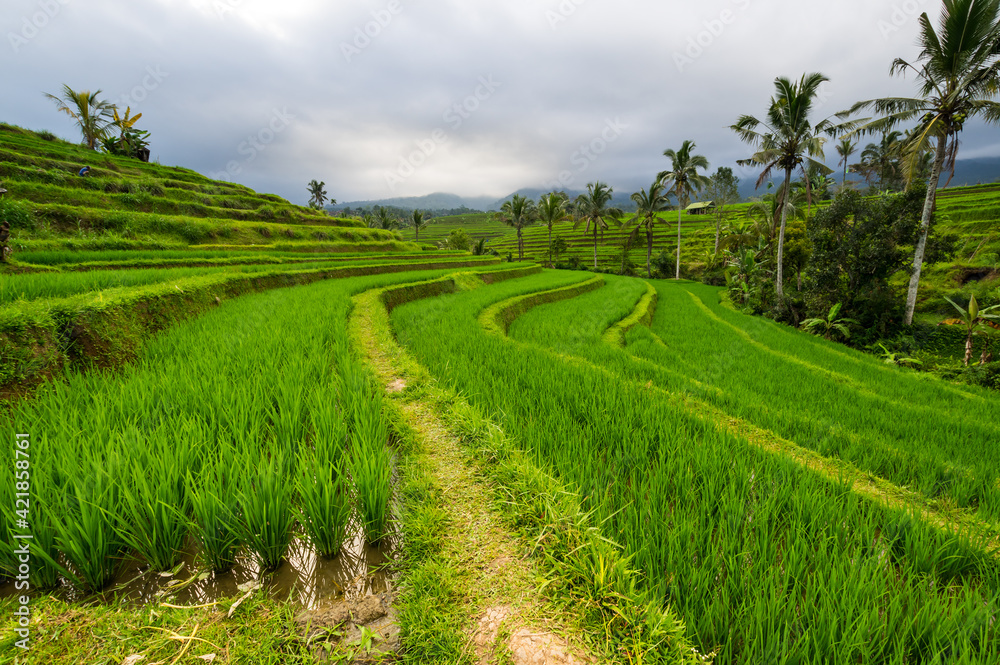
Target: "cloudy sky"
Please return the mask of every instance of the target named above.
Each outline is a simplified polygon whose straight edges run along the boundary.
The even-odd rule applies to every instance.
[[[731,165],[748,151],[728,128],[742,112],[763,116],[776,77],[820,70],[830,78],[817,118],[839,111],[860,99],[916,92],[912,80],[888,77],[893,57],[917,58],[918,14],[939,15],[940,0],[703,0],[699,2],[672,0],[339,0],[4,0],[0,120],[78,140],[78,132],[42,92],[58,93],[65,83],[76,89],[102,90],[105,98],[144,114],[139,126],[151,131],[152,156],[164,165],[180,165],[304,203],[309,179],[324,180],[331,195],[341,201],[446,192],[501,197],[521,187],[555,186],[579,189],[598,179],[627,192],[645,186],[668,164],[662,153],[690,138],[715,167]],[[997,130],[969,125],[961,157],[1000,155]]]

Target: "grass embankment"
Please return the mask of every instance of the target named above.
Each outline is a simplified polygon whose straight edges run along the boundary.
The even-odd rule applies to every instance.
[[[40,380],[55,376],[67,365],[118,366],[133,359],[145,336],[213,307],[223,300],[251,292],[333,278],[489,264],[493,260],[456,257],[448,260],[401,263],[380,263],[296,270],[270,268],[247,274],[224,272],[138,287],[122,287],[57,299],[46,299],[11,305],[0,310],[0,385],[7,394],[22,392]],[[45,276],[55,279],[63,275]]]
[[[719,649],[718,662],[850,662],[863,658],[902,663],[945,654],[956,662],[979,663],[996,658],[995,628],[990,625],[1000,589],[996,565],[982,539],[943,531],[910,510],[878,502],[784,454],[762,449],[759,443],[690,411],[675,397],[660,390],[663,380],[627,381],[590,360],[578,360],[552,351],[487,334],[468,319],[509,296],[514,283],[422,301],[396,309],[392,319],[400,341],[446,386],[462,391],[477,408],[497,415],[499,423],[531,460],[572,488],[585,510],[592,511],[605,537],[616,540],[642,575],[640,587],[671,607],[687,625],[687,636],[705,651]],[[537,314],[562,341],[570,330],[612,353],[625,356],[600,340],[608,327],[628,316],[647,289],[641,282],[623,282],[530,312],[523,321]],[[606,309],[584,306],[585,317],[552,315],[607,290],[616,290]],[[714,332],[704,325],[688,336],[712,347]],[[735,352],[729,372],[735,372],[741,352]],[[716,375],[708,373],[698,379],[711,385]],[[521,318],[511,328],[517,337]]]

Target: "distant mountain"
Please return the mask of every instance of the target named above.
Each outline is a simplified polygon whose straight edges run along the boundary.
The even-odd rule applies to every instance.
[[[495,198],[490,196],[470,197],[462,197],[448,193],[435,193],[419,197],[404,197],[376,200],[341,202],[333,206],[327,206],[332,210],[341,210],[345,208],[365,208],[377,206],[392,206],[410,210],[446,210],[466,207],[475,210],[486,211],[495,202]]]
[[[397,207],[410,210],[449,210],[464,207],[487,212],[496,211],[516,194],[523,195],[536,201],[550,190],[541,188],[523,188],[500,199],[488,196],[464,197],[448,193],[436,193],[420,197],[405,197],[377,200],[344,202],[327,208],[332,210],[373,207],[379,205]],[[950,186],[972,185],[1000,181],[1000,157],[959,160],[956,165],[956,172]],[[739,192],[744,199],[762,196],[775,189],[768,190],[766,181],[758,190],[754,187],[756,176],[741,177]],[[631,192],[617,192],[613,194],[612,204],[628,212],[635,211],[635,204],[630,200]],[[567,190],[566,194],[572,199],[585,192],[578,190]],[[780,174],[773,180],[775,187],[780,186],[782,179]],[[947,179],[947,173],[941,179],[942,185]],[[849,175],[849,179],[858,180],[856,175]],[[839,181],[838,171],[832,175]]]

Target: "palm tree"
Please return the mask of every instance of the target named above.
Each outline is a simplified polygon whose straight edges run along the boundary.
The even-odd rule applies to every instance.
[[[378,205],[374,210],[374,216],[372,223],[375,228],[386,230],[393,230],[399,228],[399,220],[391,214],[391,212],[386,208]]]
[[[609,220],[617,225],[624,212],[617,208],[608,206],[612,199],[613,189],[604,183],[596,182],[587,184],[588,192],[577,197],[574,208],[577,218],[575,228],[586,221],[585,233],[592,231],[594,254],[594,269],[598,267],[597,256],[598,232],[609,228]]]
[[[518,242],[519,256],[519,261],[523,261],[523,229],[535,220],[537,212],[533,201],[522,195],[516,194],[503,204],[498,215],[499,220],[505,224],[516,229]]]
[[[842,186],[846,188],[846,179],[848,171],[848,165],[850,157],[856,153],[857,143],[851,139],[846,137],[841,139],[836,147],[838,154],[841,158],[837,165],[842,164],[844,168]]]
[[[107,135],[107,131],[113,122],[112,112],[116,108],[113,104],[98,98],[102,91],[98,90],[92,93],[86,90],[77,92],[64,84],[62,98],[45,92],[45,96],[59,104],[58,110],[72,117],[83,134],[85,145],[90,149],[96,149],[99,141]]]
[[[879,143],[869,143],[861,153],[861,161],[862,169],[878,176],[878,190],[892,189],[891,184],[898,181],[899,173],[899,159],[901,155],[901,141],[902,133],[895,130],[883,132]]]
[[[943,0],[944,8],[936,32],[926,12],[919,17],[921,51],[916,65],[898,58],[891,64],[890,75],[913,72],[919,81],[921,97],[912,98],[892,97],[859,102],[843,115],[869,109],[880,117],[859,127],[856,131],[866,133],[884,132],[902,123],[917,120],[917,129],[904,148],[906,158],[904,166],[907,183],[913,182],[919,157],[934,145],[935,156],[928,181],[927,193],[914,254],[913,268],[908,290],[905,323],[912,324],[920,280],[940,175],[946,167],[953,171],[959,145],[958,138],[967,119],[978,116],[990,124],[1000,124],[1000,104],[994,101],[1000,68],[1000,0]]]
[[[553,267],[552,258],[552,234],[554,223],[568,220],[568,212],[566,206],[568,198],[565,193],[559,192],[553,192],[541,196],[537,208],[537,215],[539,220],[547,226],[548,232],[548,258],[549,268]]]
[[[325,182],[313,179],[308,184],[307,189],[310,194],[309,206],[320,210],[328,198],[327,193],[324,188],[325,186]]]
[[[635,228],[629,238],[630,243],[641,229],[645,229],[647,240],[647,257],[646,261],[647,277],[651,277],[651,260],[654,226],[661,219],[659,215],[667,210],[669,205],[669,194],[664,191],[667,185],[658,177],[648,190],[642,189],[636,193],[632,194],[631,198],[637,205],[637,213],[628,224],[635,224]]]
[[[673,182],[673,192],[678,199],[677,251],[676,264],[676,279],[680,280],[681,223],[683,211],[690,203],[690,193],[699,191],[709,184],[709,177],[697,173],[697,169],[708,169],[710,165],[704,156],[691,154],[695,147],[695,143],[686,139],[678,152],[671,149],[664,151],[663,155],[671,159],[672,163],[671,170],[661,172],[657,177],[662,180],[668,180]]]
[[[731,128],[744,141],[758,151],[747,159],[737,161],[741,165],[759,165],[765,167],[757,182],[758,188],[776,168],[783,170],[785,174],[783,203],[789,202],[792,171],[807,163],[825,167],[821,160],[825,157],[823,147],[825,139],[819,134],[832,131],[833,125],[827,119],[813,126],[809,117],[820,86],[830,79],[819,73],[803,74],[798,84],[782,76],[775,80],[776,95],[772,97],[765,122],[749,115],[741,116]],[[780,305],[784,300],[784,274],[783,270],[784,240],[788,209],[788,205],[783,205],[779,232],[776,283],[776,292]]]
[[[413,210],[410,221],[412,222],[415,231],[416,241],[419,241],[419,232],[427,227],[430,221],[424,218],[424,214],[418,210]]]

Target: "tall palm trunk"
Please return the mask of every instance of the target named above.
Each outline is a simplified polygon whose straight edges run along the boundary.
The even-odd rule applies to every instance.
[[[675,279],[680,281],[681,275],[681,260],[680,256],[681,250],[681,223],[683,208],[682,199],[683,201],[683,187],[678,187],[677,195],[678,203],[678,215],[677,238],[676,261],[676,270]]]
[[[920,235],[916,246],[912,274],[908,289],[905,319],[905,325],[912,325],[920,279],[936,196],[936,190],[947,151],[947,135],[938,138],[937,152],[930,176],[921,220]]]
[[[653,242],[653,232],[651,224],[647,226],[646,236],[647,234],[647,277],[651,279],[651,258]]]
[[[597,259],[597,246],[598,242],[597,237],[597,225],[596,220],[594,224],[593,235],[593,243],[594,253],[593,257],[594,261],[594,269],[596,270],[598,266]]]
[[[786,168],[785,173],[785,180],[778,244],[777,264],[776,287],[776,291],[779,305],[784,305],[784,283],[783,256],[785,233],[789,203],[791,178],[792,168]]]
[[[523,241],[522,230],[519,226],[517,231],[519,254],[519,262],[523,262]]]
[[[554,267],[552,261],[552,242],[551,238],[552,232],[552,227],[550,223],[548,230],[548,263],[550,269]]]

